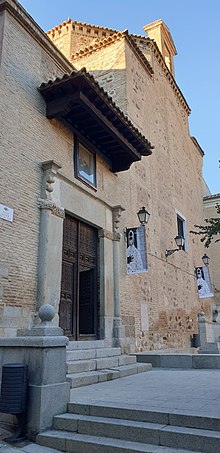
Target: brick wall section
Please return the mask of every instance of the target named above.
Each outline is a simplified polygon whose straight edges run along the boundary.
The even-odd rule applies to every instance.
[[[0,335],[11,336],[16,334],[18,328],[25,328],[31,325],[35,316],[36,302],[38,250],[40,211],[37,205],[37,200],[41,195],[42,177],[41,162],[53,159],[62,165],[60,173],[72,182],[69,198],[74,199],[74,193],[88,193],[112,206],[121,204],[121,189],[120,176],[111,173],[105,160],[97,155],[97,182],[98,188],[94,196],[94,190],[90,189],[75,179],[73,161],[73,136],[71,130],[66,128],[58,120],[47,120],[46,115],[45,103],[37,88],[43,83],[61,76],[66,72],[66,68],[55,62],[51,55],[32,38],[27,31],[10,16],[7,12],[4,16],[4,44],[1,63],[0,94],[1,98],[0,113],[1,130],[4,130],[4,136],[1,142],[1,155],[0,202],[14,209],[14,220],[12,224],[0,219],[0,249],[5,251],[0,257]],[[108,216],[106,216],[106,228],[110,229]],[[89,209],[93,211],[92,203]]]
[[[31,37],[7,12],[5,16],[4,39],[1,67],[0,87],[1,97],[1,128],[4,132],[1,143],[1,172],[0,185],[1,203],[14,209],[14,223],[0,220],[0,247],[3,252],[0,259],[2,272],[2,278],[0,282],[1,305],[0,318],[0,335],[12,335],[16,333],[16,327],[28,327],[32,321],[31,314],[35,312],[37,272],[37,263],[39,232],[39,210],[37,206],[37,199],[41,193],[41,162],[47,160],[55,158],[63,164],[63,168],[69,171],[69,158],[72,163],[72,135],[57,122],[48,122],[45,117],[45,104],[37,89],[42,82],[64,73]],[[15,309],[10,311],[10,306]]]
[[[123,37],[121,40],[117,41],[112,44],[100,49],[93,53],[86,55],[78,60],[73,60],[74,66],[79,69],[85,66],[98,82],[101,87],[105,90],[122,111],[127,112],[126,78],[125,73],[125,41]]]
[[[93,44],[98,41],[108,37],[114,34],[114,30],[107,30],[107,29],[88,25],[81,23],[77,23],[73,21],[69,20],[51,30],[48,31],[48,36],[67,58],[69,58],[77,51]]]
[[[203,250],[199,243],[192,238],[189,232],[196,220],[202,216],[201,195],[201,185],[202,159],[200,154],[192,142],[189,135],[187,114],[177,100],[174,92],[170,86],[157,60],[152,60],[155,74],[153,80],[148,77],[140,63],[136,61],[129,47],[126,46],[127,87],[128,105],[128,117],[139,127],[141,131],[155,146],[152,156],[141,163],[133,179],[136,183],[137,204],[138,199],[148,206],[152,215],[148,227],[149,275],[136,283],[139,289],[139,301],[135,298],[137,311],[144,299],[141,293],[145,294],[148,309],[149,327],[149,332],[145,333],[137,329],[140,348],[146,348],[163,347],[186,344],[190,333],[197,330],[197,315],[200,305],[196,292],[193,270],[196,262],[200,262]],[[164,262],[164,252],[166,248],[175,248],[174,238],[177,232],[176,221],[176,210],[187,219],[187,233],[188,251],[174,254]],[[211,301],[206,300],[206,311],[210,314],[210,307]],[[132,287],[134,292],[135,283]],[[142,166],[146,167],[141,171]]]

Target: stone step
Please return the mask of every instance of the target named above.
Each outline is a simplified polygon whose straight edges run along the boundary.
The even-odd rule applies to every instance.
[[[69,432],[78,432],[76,433],[92,436],[94,432],[98,437],[106,438],[122,439],[126,441],[134,441],[141,443],[171,447],[181,448],[206,453],[220,453],[220,432],[193,428],[172,426],[164,424],[137,421],[120,419],[80,415],[68,413],[54,417],[54,428],[57,430],[63,430]]]
[[[68,374],[72,374],[90,371],[95,371],[97,368],[95,359],[91,359],[89,360],[76,360],[71,362],[67,362],[67,372]]]
[[[175,448],[169,448],[161,446],[157,446],[144,443],[140,443],[135,441],[127,441],[119,439],[100,437],[68,432],[68,431],[54,431],[47,431],[37,436],[37,441],[39,445],[43,445],[51,448],[55,448],[61,451],[66,452],[82,453],[86,452],[91,453],[136,453],[140,452],[147,453],[201,453],[201,451],[195,450],[197,451]]]
[[[146,362],[151,363],[153,367],[169,368],[178,368],[207,369],[220,369],[220,354],[188,354],[180,353],[176,354],[168,353],[160,353],[143,352],[135,354],[138,362],[142,363]]]
[[[112,368],[124,365],[136,364],[136,358],[133,356],[124,355],[122,356],[114,356],[106,357],[95,359],[81,360],[77,360],[69,362],[67,362],[67,373],[70,374],[78,373],[82,372],[100,370],[108,368],[108,369],[112,369]]]
[[[149,371],[152,369],[152,365],[145,363],[133,363],[135,364],[123,365],[111,368],[96,370],[98,371],[91,371],[83,372],[79,373],[67,374],[67,381],[70,382],[71,388],[79,387],[106,381],[135,374],[142,372]]]
[[[155,411],[144,409],[140,409],[125,407],[119,407],[112,404],[104,405],[106,404],[91,404],[70,402],[68,405],[68,413],[71,414],[88,415],[97,417],[112,418],[127,420],[156,423],[173,426],[193,428],[215,431],[220,431],[220,418],[194,415],[190,415],[178,413],[170,413],[166,411]]]
[[[76,349],[67,349],[67,361],[79,360],[83,360],[99,358],[115,356],[117,356],[121,355],[121,349],[119,348],[112,348],[108,348],[88,349],[84,349],[80,350]]]
[[[67,346],[67,350],[73,350],[94,349],[105,348],[112,347],[112,344],[111,344],[105,340],[94,340],[90,341],[70,341],[68,345]]]

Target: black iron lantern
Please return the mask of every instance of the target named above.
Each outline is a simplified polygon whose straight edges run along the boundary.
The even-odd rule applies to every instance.
[[[140,223],[142,224],[140,225],[144,225],[147,224],[149,220],[150,214],[146,209],[144,206],[137,212],[137,215]]]
[[[184,239],[181,235],[177,235],[175,238],[175,240],[176,244],[179,249],[179,250],[183,249],[184,243]]]
[[[205,266],[208,266],[209,265],[209,261],[210,259],[207,255],[206,253],[205,253],[202,258],[202,260]]]

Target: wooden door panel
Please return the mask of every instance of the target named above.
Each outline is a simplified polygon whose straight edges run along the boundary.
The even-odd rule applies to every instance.
[[[97,300],[97,281],[96,277],[97,259],[97,230],[86,224],[80,222],[79,253],[79,336],[90,336],[97,337],[97,310],[96,306]]]
[[[94,269],[84,270],[80,272],[80,276],[79,299],[79,335],[95,335],[95,327],[94,292]]]
[[[74,312],[75,308],[74,297],[75,299],[75,265],[69,262],[63,261],[62,266],[61,295],[59,309],[59,322],[60,326],[64,331],[64,335],[76,337],[76,323],[75,319],[76,317]]]
[[[64,220],[63,229],[63,242],[62,265],[61,295],[59,310],[59,325],[64,330],[64,334],[76,340],[76,317],[77,305],[76,301],[77,297],[77,254],[78,236],[77,238],[78,226],[77,221],[72,217],[67,215]]]
[[[73,218],[67,215],[64,221],[63,234],[62,274],[61,289],[61,296],[59,309],[60,325],[64,330],[64,333],[72,339],[77,339],[81,337],[91,337],[95,338],[97,334],[97,255],[98,236],[96,229]]]

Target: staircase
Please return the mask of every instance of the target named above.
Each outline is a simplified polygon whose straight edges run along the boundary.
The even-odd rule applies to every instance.
[[[194,416],[157,411],[151,411],[140,409],[121,408],[96,404],[88,405],[84,404],[68,403],[68,413],[54,417],[54,429],[38,435],[37,440],[38,444],[66,452],[80,453],[84,452],[95,453],[133,453],[137,452],[154,453],[220,453],[220,420],[212,417]]]
[[[122,377],[128,376],[134,374],[151,370],[152,365],[148,363],[137,363],[136,356],[121,354],[121,348],[106,347],[105,340],[99,340],[97,341],[86,341],[70,342],[67,348],[67,381],[69,381],[72,388],[103,382]]]

